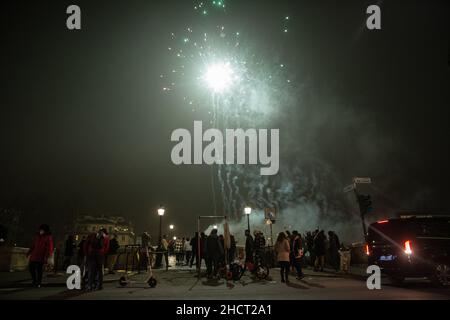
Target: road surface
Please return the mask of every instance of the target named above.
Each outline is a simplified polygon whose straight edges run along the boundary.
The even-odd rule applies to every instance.
[[[90,300],[101,299],[115,299],[119,300],[130,299],[190,299],[198,300],[257,299],[271,300],[284,299],[389,299],[450,299],[450,289],[433,288],[427,281],[409,281],[402,287],[391,286],[387,280],[383,280],[381,290],[368,290],[364,280],[353,276],[338,275],[331,273],[316,273],[309,270],[305,270],[306,277],[300,281],[292,277],[289,285],[281,283],[278,269],[271,269],[271,279],[264,281],[255,280],[246,275],[238,282],[214,281],[208,281],[204,278],[198,279],[195,270],[183,269],[177,270],[156,270],[155,275],[159,283],[156,288],[149,288],[140,283],[135,283],[130,287],[120,287],[117,280],[119,275],[105,277],[104,289],[100,291],[88,292],[80,290],[67,290],[65,283],[66,275],[61,275],[55,279],[47,278],[47,284],[40,288],[31,288],[28,280],[11,282],[6,284],[4,280],[6,275],[2,275],[0,280],[0,299],[43,299],[47,300],[84,299]],[[133,277],[135,281],[143,280],[145,276],[141,274]]]

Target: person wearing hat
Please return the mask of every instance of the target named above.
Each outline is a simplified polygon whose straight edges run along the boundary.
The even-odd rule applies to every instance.
[[[87,238],[85,244],[85,255],[87,259],[88,275],[88,283],[87,290],[101,290],[103,287],[103,270],[105,261],[105,257],[109,250],[109,239],[107,231],[105,228],[101,228],[98,232],[90,234]]]

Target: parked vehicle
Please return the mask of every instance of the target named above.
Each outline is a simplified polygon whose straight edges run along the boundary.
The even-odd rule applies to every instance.
[[[366,250],[368,257],[369,264],[378,265],[385,274],[396,284],[401,284],[405,278],[414,277],[428,277],[436,286],[449,286],[450,282],[450,216],[405,216],[403,217],[379,221],[370,225],[368,231]]]

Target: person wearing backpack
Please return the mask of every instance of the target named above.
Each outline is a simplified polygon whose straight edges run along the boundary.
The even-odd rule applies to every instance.
[[[101,290],[103,287],[103,269],[105,261],[105,257],[109,250],[109,241],[108,234],[105,228],[101,228],[97,233],[93,233],[88,236],[85,243],[85,254],[87,259],[88,277],[88,283],[87,290]]]

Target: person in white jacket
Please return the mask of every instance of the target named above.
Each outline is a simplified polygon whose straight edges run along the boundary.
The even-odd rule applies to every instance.
[[[192,253],[192,247],[190,243],[190,239],[188,238],[186,238],[184,244],[184,249],[186,261],[186,265],[189,265],[189,263]]]

